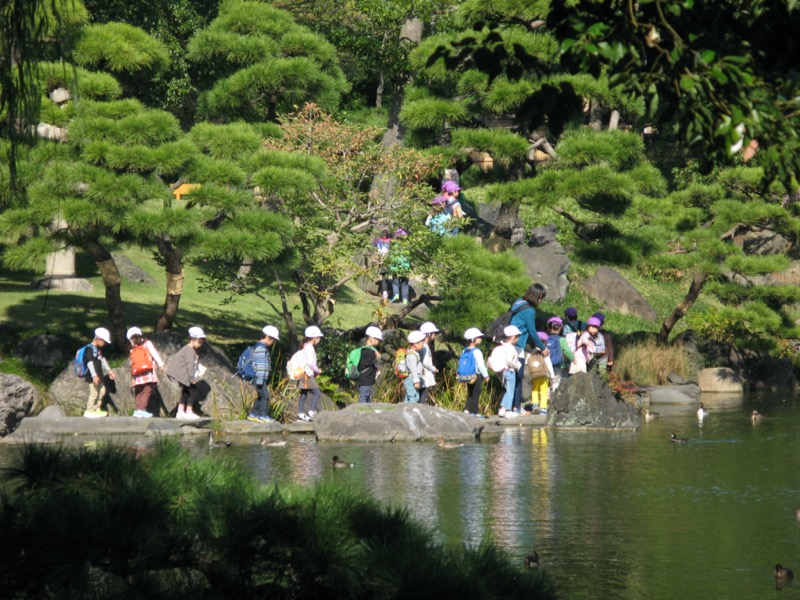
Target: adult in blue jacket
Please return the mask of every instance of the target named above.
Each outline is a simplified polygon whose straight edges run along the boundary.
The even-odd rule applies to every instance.
[[[513,314],[510,324],[516,326],[521,333],[516,344],[520,357],[524,354],[525,347],[529,342],[544,353],[545,357],[550,355],[546,345],[537,335],[536,318],[536,309],[546,296],[546,290],[541,284],[535,283],[530,286],[521,298],[517,299],[510,307]],[[522,385],[525,369],[525,361],[521,359],[522,365],[517,372],[513,411],[520,412],[522,403]]]

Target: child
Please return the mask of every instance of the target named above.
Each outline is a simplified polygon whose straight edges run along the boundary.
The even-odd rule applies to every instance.
[[[107,411],[102,410],[102,402],[106,393],[104,379],[106,375],[114,381],[115,377],[102,353],[102,348],[111,343],[111,337],[108,329],[101,327],[94,330],[94,338],[83,355],[83,363],[86,369],[85,381],[90,384],[86,410],[82,416],[89,418],[102,418],[108,415]]]
[[[489,374],[485,364],[483,354],[479,347],[481,345],[484,335],[478,328],[470,328],[465,331],[464,337],[469,344],[464,348],[464,352],[472,352],[474,362],[476,369],[476,376],[473,382],[467,382],[467,398],[464,412],[474,417],[486,418],[480,414],[479,403],[482,387],[484,381],[488,383],[489,379]]]
[[[302,352],[305,366],[303,375],[297,382],[297,387],[300,391],[298,403],[298,420],[307,421],[312,421],[317,413],[317,408],[321,392],[316,377],[322,373],[317,364],[317,358],[315,348],[320,342],[323,335],[318,326],[310,326],[305,329],[301,352]],[[305,410],[305,401],[310,394],[311,396],[310,408],[307,414]]]
[[[126,334],[127,339],[131,342],[132,348],[130,352],[130,357],[132,380],[132,386],[134,390],[135,402],[133,416],[137,418],[150,418],[154,415],[148,410],[150,398],[157,386],[158,380],[156,366],[163,371],[164,363],[154,345],[149,340],[145,339],[140,328],[136,327],[130,327]]]
[[[377,269],[380,276],[379,286],[379,290],[381,294],[382,302],[388,303],[388,294],[390,283],[388,276],[387,263],[387,258],[390,250],[391,234],[388,229],[383,229],[380,236],[374,242],[377,253]]]
[[[529,357],[527,362],[531,377],[532,395],[532,401],[534,414],[541,414],[546,415],[549,401],[549,382],[554,377],[553,366],[551,361],[552,351],[550,357],[546,357],[539,351],[534,351]],[[549,337],[547,333],[543,332],[537,332],[538,337],[549,346]],[[538,368],[534,367],[538,364]]]
[[[578,363],[582,363],[582,368],[579,372],[586,372],[587,368],[597,351],[597,343],[599,331],[601,323],[596,317],[590,317],[587,321],[586,329],[578,339],[576,356]],[[571,369],[571,373],[577,372]]]
[[[198,396],[197,382],[205,372],[205,368],[199,361],[199,350],[205,342],[206,335],[201,327],[193,326],[188,329],[189,342],[183,347],[171,358],[167,367],[167,376],[179,385],[181,393],[175,418],[181,420],[194,420],[202,418],[193,411]]]
[[[574,354],[564,336],[562,335],[563,323],[560,317],[554,316],[549,319],[546,326],[548,337],[547,347],[550,351],[550,358],[553,366],[554,374],[551,383],[551,390],[557,389],[560,384],[562,377],[569,377],[569,367],[574,362],[575,358]]]
[[[390,248],[388,258],[388,271],[392,276],[392,289],[393,295],[391,299],[391,303],[400,302],[408,305],[409,297],[409,276],[411,267],[408,246],[406,238],[407,234],[404,229],[398,229],[395,234],[395,238]]]
[[[268,382],[271,366],[269,350],[279,339],[279,332],[276,327],[269,325],[262,328],[262,336],[256,344],[252,356],[252,364],[255,375],[253,383],[257,393],[257,399],[248,415],[246,420],[262,423],[275,422],[269,415],[269,403],[270,395],[268,387]]]
[[[518,350],[516,346],[521,332],[515,325],[509,325],[503,329],[504,341],[491,352],[489,359],[489,366],[492,370],[501,375],[504,383],[505,390],[498,413],[500,417],[511,418],[517,417],[518,413],[513,411],[513,407],[516,384],[516,375],[521,366]]]
[[[421,386],[422,368],[419,354],[427,335],[419,331],[411,331],[408,336],[408,347],[406,351],[406,362],[408,375],[403,381],[405,392],[405,402],[416,403],[420,402],[419,390]]]
[[[357,367],[359,372],[358,382],[359,392],[359,403],[367,403],[371,400],[372,387],[380,374],[379,365],[380,356],[376,348],[383,339],[382,332],[378,327],[370,326],[366,330],[366,340],[365,347],[362,349],[359,362]]]
[[[425,322],[420,327],[420,331],[426,335],[420,354],[420,358],[422,367],[422,377],[420,391],[420,403],[427,404],[429,399],[430,390],[436,385],[435,375],[439,372],[433,363],[433,357],[430,344],[440,330],[431,322]]]
[[[432,202],[433,212],[426,217],[425,224],[435,235],[442,236],[446,235],[449,231],[446,225],[451,217],[446,211],[446,205],[447,199],[443,196],[437,196]]]
[[[442,188],[443,196],[445,199],[445,213],[454,218],[460,218],[465,216],[461,205],[459,199],[461,188],[454,180],[447,180],[443,182]],[[453,234],[458,233],[458,229],[454,229]]]
[[[597,359],[596,365],[599,372],[611,371],[613,366],[614,356],[613,341],[610,333],[603,328],[605,319],[605,315],[599,312],[592,315],[600,321],[600,334],[595,355]]]

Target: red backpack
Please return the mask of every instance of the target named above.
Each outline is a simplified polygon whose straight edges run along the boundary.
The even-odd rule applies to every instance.
[[[142,344],[133,348],[130,353],[131,367],[131,372],[134,377],[153,371],[154,367],[154,363],[149,351],[144,344]]]

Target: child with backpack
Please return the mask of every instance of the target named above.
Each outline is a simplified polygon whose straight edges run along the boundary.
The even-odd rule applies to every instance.
[[[419,330],[426,335],[420,354],[420,358],[422,367],[422,377],[420,389],[420,403],[428,404],[430,392],[436,385],[435,375],[439,372],[433,362],[433,354],[430,346],[437,333],[440,331],[433,322],[426,322],[421,325]]]
[[[203,418],[194,412],[194,408],[198,394],[197,383],[202,377],[206,369],[199,361],[199,350],[205,342],[206,335],[201,327],[193,326],[188,329],[189,342],[178,351],[170,360],[167,366],[167,376],[179,385],[181,394],[178,404],[175,418],[181,420],[195,420]]]
[[[369,326],[366,330],[366,340],[365,344],[361,349],[360,358],[357,364],[358,373],[359,403],[367,403],[370,401],[373,387],[377,378],[380,374],[380,356],[377,350],[377,347],[383,339],[382,331],[377,326]]]
[[[317,358],[315,348],[320,342],[323,335],[318,326],[310,326],[305,329],[301,348],[292,358],[290,362],[295,362],[302,367],[302,374],[297,380],[297,389],[300,390],[298,401],[298,420],[311,421],[316,416],[318,404],[321,393],[316,377],[322,373],[317,364]],[[309,413],[305,412],[305,403],[309,396],[311,397]]]
[[[158,380],[156,366],[160,369],[164,369],[164,363],[154,345],[144,337],[140,327],[130,327],[125,335],[132,345],[130,353],[130,361],[132,380],[132,384],[135,399],[133,417],[140,418],[152,418],[154,414],[148,411],[150,399],[157,386]]]
[[[251,357],[252,381],[257,393],[257,399],[248,414],[247,420],[260,423],[275,422],[269,415],[269,404],[270,396],[268,384],[271,367],[269,348],[279,340],[279,331],[275,326],[267,325],[262,330],[262,336],[253,348]]]
[[[563,322],[560,317],[554,316],[549,319],[546,326],[546,332],[548,336],[547,346],[550,351],[550,357],[554,373],[551,383],[551,390],[557,390],[563,377],[569,377],[569,367],[575,359],[574,354],[569,345],[566,339],[562,334],[563,326]]]
[[[504,338],[501,344],[493,350],[488,359],[489,367],[502,378],[505,390],[498,413],[500,417],[514,418],[520,415],[513,410],[515,394],[517,372],[522,367],[517,346],[521,332],[516,326],[510,325],[503,328]]]
[[[551,361],[552,353],[547,357],[540,351],[534,350],[525,361],[531,381],[532,393],[532,402],[534,414],[541,414],[546,415],[549,402],[549,384],[554,375],[553,366]],[[548,334],[544,332],[536,332],[539,339],[549,346],[548,342],[550,338]]]
[[[405,402],[415,403],[419,403],[420,399],[419,390],[422,385],[421,381],[422,375],[422,367],[419,354],[427,335],[419,331],[413,331],[408,334],[408,346],[405,353],[405,359],[407,375],[403,381],[405,392]]]
[[[596,360],[595,365],[600,374],[612,370],[614,359],[614,352],[611,334],[603,328],[605,319],[605,314],[598,312],[591,315],[600,321],[600,330],[598,338],[598,342],[595,355]]]
[[[111,336],[108,329],[100,327],[94,330],[94,338],[91,343],[83,348],[83,352],[79,351],[81,367],[84,380],[90,384],[86,409],[83,416],[87,418],[102,418],[108,415],[107,411],[102,410],[102,402],[106,394],[106,389],[103,378],[107,376],[114,381],[115,377],[102,353],[104,347],[111,344]]]
[[[572,352],[575,353],[577,346],[577,339],[586,329],[586,322],[578,320],[578,312],[576,308],[572,307],[568,307],[564,312],[563,331],[564,336],[568,343]]]
[[[587,321],[586,329],[579,337],[577,343],[576,362],[582,364],[582,368],[579,372],[586,372],[591,365],[591,363],[598,351],[597,344],[601,337],[599,331],[601,324],[600,320],[595,317],[590,317]],[[571,369],[571,373],[576,372]]]
[[[464,412],[478,418],[486,418],[480,413],[479,401],[484,381],[489,382],[489,373],[484,361],[483,354],[479,347],[482,342],[484,335],[478,328],[468,328],[463,335],[467,343],[459,359],[457,374],[457,379],[467,385],[467,398]]]

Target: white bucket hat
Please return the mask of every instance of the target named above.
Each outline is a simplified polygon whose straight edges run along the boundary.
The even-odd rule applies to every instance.
[[[134,327],[129,328],[126,333],[126,339],[131,340],[135,334],[136,335],[142,336],[143,334],[140,328],[134,326]]]
[[[312,338],[323,337],[323,334],[319,328],[319,327],[313,325],[306,328],[304,332],[304,337],[308,338]]]
[[[379,340],[383,340],[382,331],[378,327],[374,326],[369,326],[366,330],[366,335]]]
[[[472,340],[477,338],[486,337],[478,328],[473,327],[466,330],[463,337],[467,340]]]
[[[111,344],[111,335],[108,329],[103,327],[100,327],[94,330],[94,334],[95,338],[101,339],[108,344]]]
[[[425,334],[436,333],[440,332],[440,331],[433,322],[424,322],[420,327],[419,331]]]
[[[515,326],[514,325],[510,325],[505,327],[503,331],[504,335],[504,336],[509,337],[517,335],[521,335],[521,331]]]
[[[190,338],[202,339],[206,338],[206,335],[201,327],[194,326],[189,328],[188,333]]]
[[[279,331],[276,326],[266,325],[262,330],[263,334],[272,338],[279,341]]]
[[[414,344],[424,340],[427,335],[421,331],[413,331],[408,334],[408,344]]]

